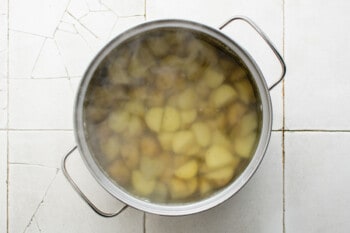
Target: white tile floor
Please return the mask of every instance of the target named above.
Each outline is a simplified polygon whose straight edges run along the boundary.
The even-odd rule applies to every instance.
[[[346,69],[350,64],[350,13],[350,2],[346,0],[323,1],[271,0],[221,0],[215,1],[119,0],[0,0],[0,233],[46,233],[61,232],[74,233],[117,232],[156,233],[177,232],[208,232],[329,233],[349,233],[350,203],[350,169],[349,145],[350,137],[350,80]],[[236,195],[224,204],[206,212],[191,216],[173,218],[151,215],[129,208],[118,217],[110,219],[100,218],[83,202],[67,183],[60,169],[61,157],[75,144],[72,129],[72,106],[77,86],[87,64],[100,48],[113,37],[124,30],[145,21],[163,18],[177,18],[194,20],[216,27],[233,15],[246,15],[253,19],[269,36],[284,56],[288,69],[285,83],[276,87],[271,93],[274,110],[273,132],[269,148],[261,166],[250,182]],[[224,33],[235,39],[251,53],[261,68],[269,84],[276,80],[280,71],[278,64],[267,47],[257,35],[244,24],[239,23],[224,29]],[[95,183],[76,152],[69,162],[70,171],[84,191],[100,206],[110,211],[122,208],[122,204],[109,196]]]

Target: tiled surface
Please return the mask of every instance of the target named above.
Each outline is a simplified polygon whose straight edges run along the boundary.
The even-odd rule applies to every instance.
[[[350,16],[347,9],[350,9],[350,2],[346,0],[326,1],[321,4],[317,1],[292,1],[286,1],[286,14],[285,37],[286,61],[289,67],[288,77],[286,81],[286,127],[290,129],[327,129],[331,130],[338,129],[350,130],[350,108],[346,107],[350,105],[350,79],[346,68],[349,64],[350,56],[350,44],[349,44],[350,32],[349,28]]]
[[[350,217],[350,190],[348,185],[350,180],[349,166],[350,162],[349,149],[350,133],[331,133],[319,132],[317,133],[286,133],[285,150],[286,148],[286,194],[285,198],[286,204],[286,227],[289,232],[325,232],[344,233],[349,232],[350,224],[348,220]]]
[[[349,149],[350,111],[348,107],[350,98],[350,84],[347,73],[350,32],[348,28],[350,3],[345,0],[324,1],[266,0],[171,1],[161,0],[0,0],[0,233],[105,232],[163,232],[258,232],[281,233],[291,232],[310,233],[344,233],[349,231],[349,179]],[[246,15],[253,19],[266,33],[285,57],[288,70],[284,87],[280,85],[270,92],[273,105],[274,130],[268,151],[259,169],[250,182],[234,197],[220,206],[201,214],[174,218],[151,215],[129,208],[117,218],[105,219],[97,216],[79,197],[64,178],[60,166],[62,156],[75,144],[72,128],[72,107],[76,89],[86,66],[99,49],[115,36],[127,29],[144,21],[166,18],[177,18],[195,20],[216,28],[233,15]],[[247,49],[257,62],[270,86],[279,76],[280,68],[272,53],[257,34],[242,22],[236,22],[222,31]],[[123,204],[112,198],[96,184],[75,151],[68,163],[68,168],[79,185],[90,198],[105,210],[112,211],[122,208]]]

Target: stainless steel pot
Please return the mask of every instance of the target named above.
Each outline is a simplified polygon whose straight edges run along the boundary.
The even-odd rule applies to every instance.
[[[62,168],[63,172],[74,188],[98,214],[107,217],[114,216],[121,212],[113,213],[105,213],[96,207],[79,189],[69,175],[66,168],[66,161],[69,155],[77,148],[78,148],[83,159],[91,173],[102,187],[106,189],[109,193],[127,205],[146,212],[163,215],[169,215],[173,216],[197,213],[213,207],[223,202],[228,199],[236,193],[244,186],[254,173],[262,160],[269,142],[272,128],[272,106],[269,91],[283,79],[286,69],[283,59],[267,37],[251,20],[241,16],[232,18],[219,28],[221,30],[230,23],[236,20],[243,20],[255,29],[267,43],[274,53],[281,64],[282,68],[282,73],[280,79],[268,88],[262,73],[252,57],[247,52],[231,39],[220,31],[202,24],[183,20],[163,20],[148,22],[133,28],[121,34],[113,40],[100,51],[90,64],[81,82],[76,96],[74,117],[75,135],[77,143],[77,147],[73,148],[63,159]],[[256,150],[249,164],[240,176],[232,183],[220,191],[206,199],[192,203],[178,204],[157,204],[148,202],[133,196],[127,193],[114,184],[105,174],[97,164],[88,148],[86,137],[84,132],[83,109],[83,104],[88,85],[92,77],[95,70],[105,57],[116,47],[127,39],[151,30],[156,30],[162,28],[182,28],[198,32],[219,42],[234,52],[243,61],[250,71],[256,85],[258,94],[260,95],[262,110],[262,123],[260,137]]]

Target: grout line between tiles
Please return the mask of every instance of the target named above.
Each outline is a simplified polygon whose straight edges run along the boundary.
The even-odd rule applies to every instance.
[[[144,18],[146,22],[147,20],[147,0],[144,0]]]
[[[143,233],[146,233],[146,214],[147,213],[143,212]]]
[[[282,121],[282,229],[283,233],[286,233],[286,218],[285,214],[286,212],[286,208],[285,199],[286,201],[285,194],[286,196],[285,189],[285,158],[286,153],[285,150],[285,131],[286,133],[285,124],[285,80],[283,80],[282,85],[282,116],[283,114]],[[282,0],[282,55],[285,60],[285,1],[287,0]]]

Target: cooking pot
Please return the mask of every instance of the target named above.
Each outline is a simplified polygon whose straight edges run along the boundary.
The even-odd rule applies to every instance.
[[[262,160],[269,142],[272,128],[272,106],[269,91],[279,83],[284,77],[286,69],[283,59],[276,49],[267,37],[252,21],[245,17],[240,16],[232,18],[220,27],[220,30],[198,23],[184,20],[162,20],[147,22],[126,31],[118,36],[105,46],[95,57],[88,67],[82,79],[76,96],[74,112],[74,131],[77,144],[64,158],[62,164],[62,169],[65,176],[69,180],[73,187],[90,206],[99,214],[106,217],[117,216],[124,208],[116,213],[105,213],[98,208],[83,194],[67,172],[66,163],[68,156],[77,148],[79,149],[81,156],[87,167],[100,185],[116,198],[127,205],[146,212],[162,215],[168,215],[172,216],[185,215],[201,212],[218,205],[231,197],[236,193],[244,186],[254,173]],[[83,106],[88,87],[94,73],[98,66],[109,53],[119,45],[130,38],[140,35],[151,30],[163,29],[161,28],[179,28],[194,31],[221,44],[221,45],[234,53],[245,65],[248,68],[256,87],[256,91],[259,96],[261,104],[261,126],[259,139],[255,151],[251,160],[245,169],[233,182],[211,196],[205,199],[189,203],[171,204],[167,204],[153,203],[131,195],[119,187],[109,179],[103,170],[96,162],[89,148],[86,136],[84,132]],[[252,57],[240,46],[234,41],[220,31],[223,28],[235,20],[243,20],[255,29],[266,42],[276,56],[282,67],[282,73],[280,79],[272,85],[268,87],[262,73]]]

